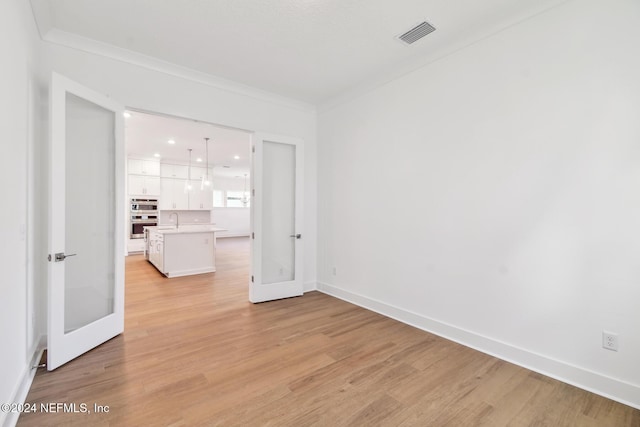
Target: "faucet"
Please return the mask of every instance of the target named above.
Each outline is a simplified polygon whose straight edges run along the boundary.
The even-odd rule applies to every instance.
[[[172,212],[169,217],[170,220],[171,218],[175,213],[176,219],[176,230],[179,226],[179,216],[177,212]]]

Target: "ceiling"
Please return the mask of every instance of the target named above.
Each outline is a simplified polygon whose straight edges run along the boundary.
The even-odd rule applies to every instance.
[[[134,111],[128,111],[130,116],[125,118],[125,139],[127,155],[139,158],[148,159],[160,158],[162,162],[178,164],[188,164],[189,158],[188,148],[192,149],[192,165],[205,167],[206,163],[206,152],[205,137],[209,137],[209,166],[213,167],[215,176],[235,177],[250,173],[250,151],[251,133],[196,121],[157,115]],[[169,144],[168,140],[173,140],[175,144]],[[197,162],[198,157],[203,162]]]
[[[127,50],[310,104],[319,105],[360,86],[380,84],[556,5],[566,0],[265,0],[31,0],[40,32],[44,40],[50,32],[70,34]],[[395,38],[425,19],[438,29],[410,47]]]

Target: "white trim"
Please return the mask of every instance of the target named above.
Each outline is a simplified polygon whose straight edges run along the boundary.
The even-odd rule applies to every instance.
[[[255,99],[306,112],[316,112],[316,107],[311,104],[279,95],[189,68],[119,47],[53,28],[42,37],[44,41],[96,55],[127,63],[169,75],[181,78],[209,86],[232,93],[244,95]]]
[[[29,363],[24,369],[16,389],[10,402],[0,402],[3,403],[13,403],[20,404],[25,402],[37,370],[32,367],[38,365],[44,350],[43,339],[41,336],[40,342],[33,354]],[[18,412],[0,412],[0,424],[4,427],[14,427],[17,423],[20,413]]]
[[[317,285],[318,284],[314,281],[310,281],[312,282],[305,282],[303,285],[303,292],[305,293],[318,290]]]
[[[319,291],[431,333],[533,371],[635,408],[640,410],[640,385],[630,383],[623,380],[614,378],[543,355],[448,324],[362,295],[345,290],[339,287],[322,282],[318,282],[317,287]]]
[[[369,78],[365,78],[355,85],[350,87],[334,96],[322,101],[317,104],[318,113],[324,113],[330,111],[365,95],[428,66],[493,37],[518,25],[536,18],[568,2],[568,0],[553,0],[548,4],[543,6],[538,10],[532,13],[528,11],[522,12],[512,17],[508,21],[485,28],[482,32],[470,38],[465,37],[435,48],[420,55],[413,57],[382,74],[375,74]]]

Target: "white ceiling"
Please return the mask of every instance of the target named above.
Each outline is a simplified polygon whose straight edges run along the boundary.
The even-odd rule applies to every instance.
[[[205,167],[206,163],[206,152],[205,137],[209,137],[209,166],[214,168],[214,175],[231,177],[242,176],[250,173],[250,133],[186,119],[162,116],[140,112],[130,111],[131,116],[125,119],[125,139],[127,156],[149,159],[159,158],[153,155],[159,154],[161,162],[180,164],[188,164],[189,158],[188,148],[192,149],[192,165]],[[169,139],[174,140],[175,144],[168,144]],[[198,158],[202,158],[202,162],[197,162]]]
[[[41,34],[46,39],[49,31],[68,33],[145,55],[283,96],[317,105],[360,86],[378,84],[417,67],[558,4],[566,0],[266,0],[248,0],[31,0]],[[430,21],[438,30],[410,46],[404,45],[394,38],[424,20]]]

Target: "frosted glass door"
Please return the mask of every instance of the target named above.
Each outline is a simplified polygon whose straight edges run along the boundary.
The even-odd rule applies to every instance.
[[[49,278],[48,369],[52,370],[122,332],[124,323],[123,299],[124,277],[123,257],[124,187],[122,127],[122,108],[109,99],[58,75],[52,78],[51,187],[50,225],[51,239]]]
[[[302,213],[301,209],[302,187],[301,177],[302,161],[302,144],[300,140],[282,137],[271,137],[256,135],[254,142],[255,146],[253,184],[255,191],[252,222],[253,236],[253,281],[250,287],[250,301],[257,302],[300,295],[303,291],[301,270],[302,262]]]
[[[293,280],[295,276],[295,254],[296,240],[293,235],[296,233],[295,220],[295,145],[265,141],[263,147],[263,228],[262,251],[262,284],[268,284]]]

